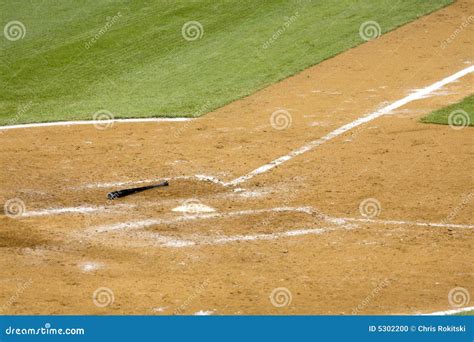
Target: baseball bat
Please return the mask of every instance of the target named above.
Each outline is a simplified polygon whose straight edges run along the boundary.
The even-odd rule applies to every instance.
[[[147,190],[159,187],[167,186],[169,185],[168,181],[164,181],[164,182],[158,184],[141,187],[126,189],[110,192],[107,194],[107,198],[110,200],[116,199]]]

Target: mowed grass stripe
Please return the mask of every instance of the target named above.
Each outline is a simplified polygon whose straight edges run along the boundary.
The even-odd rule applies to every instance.
[[[111,112],[116,118],[201,115],[289,76],[363,42],[359,34],[359,26],[366,21],[376,21],[385,32],[448,4],[451,0],[393,0],[285,1],[108,1],[16,2],[9,0],[0,5],[3,26],[14,20],[22,21],[26,28],[25,38],[13,42],[2,37],[0,72],[3,88],[0,94],[0,125],[63,120],[92,119],[93,113],[103,109]],[[182,25],[189,21],[198,21],[204,28],[203,38],[193,41],[186,41],[181,34]],[[90,43],[96,33],[100,36],[96,42]],[[277,39],[269,44],[269,39],[275,35]]]

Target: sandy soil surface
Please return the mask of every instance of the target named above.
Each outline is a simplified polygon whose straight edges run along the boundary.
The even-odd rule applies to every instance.
[[[0,307],[3,314],[375,314],[420,313],[454,308],[447,294],[456,287],[474,291],[473,252],[474,223],[473,166],[474,129],[422,124],[418,119],[435,109],[448,105],[474,92],[474,72],[425,97],[351,130],[279,166],[235,186],[223,185],[340,127],[474,64],[474,24],[467,25],[446,45],[446,41],[474,11],[473,1],[461,1],[322,63],[281,82],[198,119],[187,122],[116,124],[100,131],[91,125],[7,130],[0,133],[0,202],[14,199],[26,208],[22,216],[0,216]],[[112,201],[105,199],[108,191],[151,183],[169,177],[170,186]],[[272,113],[280,110],[285,120],[272,121]],[[188,212],[175,210],[184,206]]]

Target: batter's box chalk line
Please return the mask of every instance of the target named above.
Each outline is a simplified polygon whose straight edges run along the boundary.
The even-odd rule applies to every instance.
[[[136,220],[124,222],[120,222],[113,224],[99,226],[87,229],[90,232],[101,233],[120,230],[132,230],[148,228],[152,226],[173,224],[198,220],[204,220],[228,218],[252,215],[256,215],[273,212],[290,212],[310,214],[317,214],[328,222],[338,225],[346,224],[338,219],[333,219],[326,215],[320,214],[320,212],[310,207],[274,207],[276,208],[256,209],[242,210],[225,212],[221,213],[217,212],[201,213],[193,215],[189,214],[168,219],[156,219]]]
[[[414,221],[394,220],[369,219],[351,218],[339,218],[333,217],[323,214],[317,209],[310,207],[277,207],[276,208],[249,210],[233,211],[221,213],[205,213],[197,215],[187,215],[169,219],[155,219],[137,220],[98,226],[86,229],[86,234],[90,236],[96,236],[100,234],[114,232],[124,232],[128,234],[132,231],[136,232],[137,237],[145,239],[152,240],[161,247],[188,247],[198,245],[217,245],[238,242],[266,240],[270,240],[315,234],[320,234],[342,229],[348,230],[358,228],[358,223],[406,226],[433,228],[448,228],[473,229],[474,225],[466,224],[435,223]],[[271,212],[296,212],[314,216],[323,221],[330,226],[320,227],[308,227],[280,232],[260,234],[249,234],[225,235],[221,234],[213,236],[208,236],[196,234],[191,234],[184,239],[179,239],[159,233],[143,231],[145,228],[162,225],[173,224],[198,220],[207,220],[263,214]]]

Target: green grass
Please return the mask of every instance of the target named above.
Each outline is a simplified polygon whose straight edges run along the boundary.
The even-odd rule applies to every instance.
[[[468,122],[470,126],[474,126],[474,94],[465,98],[460,102],[441,109],[434,112],[423,118],[421,121],[426,123],[445,124],[450,124],[456,126],[466,126]]]
[[[280,80],[363,42],[359,34],[359,27],[364,21],[375,20],[385,32],[448,4],[452,0],[337,0],[317,1],[303,0],[163,1],[106,1],[102,0],[60,1],[21,1],[5,0],[0,5],[0,16],[2,25],[14,20],[22,22],[27,29],[24,39],[10,41],[1,36],[0,45],[1,54],[0,73],[2,88],[0,95],[0,124],[78,119],[92,119],[92,114],[100,110],[110,111],[117,117],[184,116],[200,115]],[[192,20],[200,22],[204,28],[202,39],[187,41],[180,35],[183,24]],[[84,46],[106,25],[106,21],[119,13],[120,17],[89,49]],[[292,22],[269,47],[262,47],[286,22]]]

